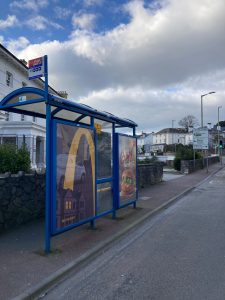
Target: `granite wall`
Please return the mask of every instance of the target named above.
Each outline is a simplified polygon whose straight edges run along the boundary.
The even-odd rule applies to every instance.
[[[151,164],[142,164],[138,165],[138,186],[139,188],[143,188],[151,185],[154,184],[161,182],[163,177],[163,163],[153,163]]]
[[[9,173],[4,176],[0,177],[0,231],[11,228],[16,226],[38,218],[44,216],[45,194],[45,175],[34,174],[26,175],[23,174],[11,176]]]
[[[196,159],[195,161],[193,160],[181,160],[181,173],[186,174],[188,174],[207,166],[207,158],[203,158],[205,159]],[[218,163],[219,161],[219,156],[211,156],[213,157],[208,157],[208,165],[210,165],[214,163]]]
[[[33,174],[25,175],[21,173],[16,175],[6,174],[0,177],[0,232],[7,229],[20,225],[44,216],[45,198],[45,174]],[[139,189],[162,181],[163,173],[163,164],[159,163],[154,164],[144,164],[138,166],[138,183]]]

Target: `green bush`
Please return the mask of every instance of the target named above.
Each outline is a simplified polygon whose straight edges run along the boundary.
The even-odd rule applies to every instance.
[[[177,157],[175,157],[174,162],[174,169],[180,171],[181,167],[181,159]]]
[[[180,171],[181,165],[181,160],[193,160],[194,158],[194,153],[192,145],[185,146],[181,144],[179,144],[177,148],[176,157],[175,155],[174,163],[174,167],[175,169]],[[195,152],[195,159],[197,159],[201,158],[201,154],[199,152]]]
[[[2,144],[4,145],[0,145],[0,173],[10,172],[15,174],[19,171],[29,172],[30,168],[30,155],[25,145],[18,149],[16,145],[12,144]]]

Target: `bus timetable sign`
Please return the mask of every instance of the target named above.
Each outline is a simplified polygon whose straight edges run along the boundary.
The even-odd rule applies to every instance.
[[[196,128],[198,129],[193,129],[193,149],[208,150],[209,146],[208,132],[208,128]]]
[[[40,57],[28,61],[28,74],[29,80],[41,77],[43,77],[45,72],[44,67],[44,57]]]

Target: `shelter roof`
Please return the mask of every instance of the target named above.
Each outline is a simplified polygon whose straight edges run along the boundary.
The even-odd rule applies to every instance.
[[[29,87],[23,87],[12,92],[5,97],[0,103],[0,109],[11,112],[35,116],[42,118],[46,118],[46,103],[51,104],[51,113],[53,118],[56,119],[64,120],[91,125],[91,117],[114,123],[120,127],[135,127],[138,125],[136,123],[128,119],[118,117],[108,112],[104,111],[97,110],[87,105],[64,99],[56,95],[48,93],[47,98],[45,91],[37,88]]]

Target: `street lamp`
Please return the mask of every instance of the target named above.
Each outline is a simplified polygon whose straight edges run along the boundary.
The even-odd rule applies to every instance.
[[[172,120],[172,146],[174,143],[174,137],[173,132],[174,124],[175,120]],[[175,151],[176,153],[176,150]]]
[[[219,143],[220,145],[220,139],[219,128],[220,130],[219,121],[219,111],[222,107],[223,106],[218,106],[218,122],[217,126],[218,140],[218,155],[220,152],[219,145],[220,147]]]
[[[204,97],[210,94],[217,93],[213,91],[202,95],[201,96],[201,127],[203,127],[203,97]]]

